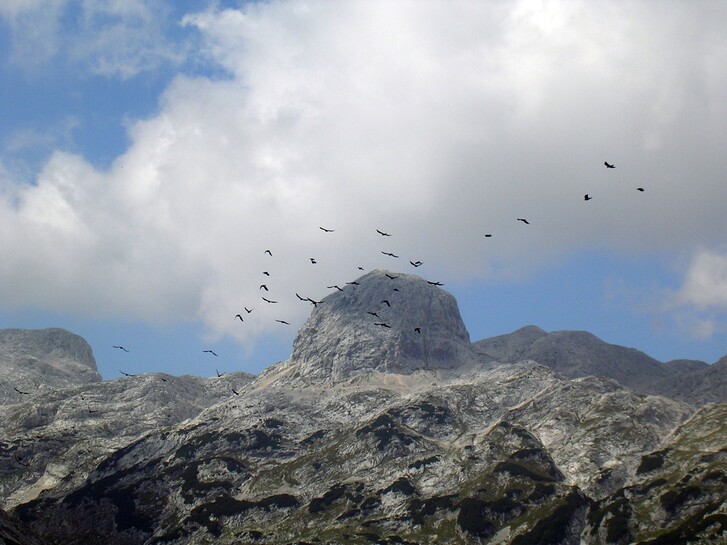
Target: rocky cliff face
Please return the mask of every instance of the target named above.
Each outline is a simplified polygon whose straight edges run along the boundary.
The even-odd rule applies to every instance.
[[[299,333],[291,358],[256,377],[207,378],[205,395],[191,378],[149,375],[62,390],[0,409],[0,462],[3,505],[15,520],[32,526],[39,535],[58,544],[95,543],[126,545],[370,543],[538,544],[723,542],[727,529],[726,433],[724,427],[726,404],[707,405],[700,410],[677,400],[635,392],[604,376],[569,377],[553,368],[567,361],[585,372],[596,361],[610,369],[606,350],[650,364],[639,355],[583,335],[553,335],[533,327],[471,346],[452,297],[417,277],[375,271],[325,299]],[[539,353],[533,345],[564,351],[566,357],[539,363],[524,356]],[[698,364],[682,373],[705,371]]]

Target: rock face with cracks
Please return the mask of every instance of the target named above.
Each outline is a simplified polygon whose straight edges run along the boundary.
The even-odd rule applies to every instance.
[[[701,362],[663,364],[642,354],[577,332],[548,333],[532,326],[508,335],[471,344],[452,296],[416,276],[375,271],[329,296],[316,308],[296,338],[291,358],[254,377],[241,374],[209,379],[152,374],[106,382],[57,387],[0,407],[0,509],[0,537],[11,536],[11,543],[154,545],[171,544],[430,544],[724,543],[727,530],[727,440],[724,401],[699,407],[695,397],[672,399],[626,388],[617,378],[628,361],[641,370],[654,365],[656,380],[665,381],[672,372],[704,382],[707,369]]]

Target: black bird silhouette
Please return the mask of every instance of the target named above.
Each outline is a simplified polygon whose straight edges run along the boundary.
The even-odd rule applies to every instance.
[[[420,333],[421,333],[421,328],[419,327],[415,327],[414,330],[415,332]]]
[[[358,286],[360,285],[360,283],[356,281],[349,281],[351,282],[346,282],[347,285],[351,285]]]
[[[278,301],[270,300],[264,297],[261,297],[265,302],[273,304],[278,303]]]
[[[335,231],[332,229],[327,229],[323,227],[319,227],[319,229],[327,233],[330,233]]]
[[[241,314],[236,314],[234,318],[237,319],[238,317],[240,321],[243,322],[244,322],[243,318]]]
[[[393,291],[397,292],[400,290],[397,288],[393,288]]]
[[[388,252],[381,251],[382,254],[395,258],[399,258],[399,256],[392,253]]]
[[[234,395],[239,395],[239,391],[238,393],[234,388],[231,388],[231,392],[232,391]]]
[[[305,298],[300,295],[296,292],[295,294],[298,299],[302,301],[308,301],[308,298]]]
[[[428,284],[436,286],[443,286],[444,284],[438,281],[436,282],[428,281],[427,280]]]
[[[118,371],[123,375],[128,377],[132,377],[136,375],[134,374],[130,374],[120,370]]]
[[[584,200],[587,201],[592,199],[593,198],[588,195],[590,194],[585,194],[584,196]]]
[[[315,258],[309,258],[312,264],[316,264],[317,262]]]
[[[216,369],[215,368],[216,374],[218,378],[223,376],[224,374],[225,373],[221,373]]]
[[[604,166],[605,164],[606,168],[612,169],[616,167],[612,164],[610,164],[606,161],[604,161]]]
[[[517,221],[520,221],[524,223],[529,225],[529,221],[527,219],[521,218],[517,218]]]
[[[271,250],[267,249],[263,252],[265,253],[271,256],[272,256]]]
[[[276,319],[276,322],[287,325],[290,325],[287,321]]]
[[[386,299],[385,299],[380,302],[384,304],[385,304],[389,307],[391,307],[391,306],[390,302]]]
[[[252,312],[254,309],[255,308],[249,309],[246,307],[244,307],[244,309],[248,314]]]
[[[375,230],[381,235],[384,236],[392,236],[392,235],[382,231],[378,229]]]
[[[492,236],[492,234],[488,233],[484,235],[487,238],[491,238]]]
[[[271,274],[267,271],[263,271],[263,273],[262,274],[269,277],[270,275]]]
[[[160,377],[163,382],[168,382],[168,380],[162,377]]]
[[[307,298],[307,302],[308,301],[315,307],[316,307],[323,302],[321,301],[316,301],[310,298]]]
[[[380,318],[380,317],[377,312],[367,311],[367,313],[371,315],[377,317],[375,318]]]
[[[643,187],[639,187],[638,186],[637,191],[644,192],[644,188]]]
[[[388,324],[383,322],[375,322],[374,325],[378,326],[387,327],[385,328],[390,328],[392,327]]]
[[[264,289],[266,292],[270,290],[268,289],[267,285],[263,284],[261,285],[260,285],[259,289]]]
[[[125,347],[121,346],[118,346],[116,345],[112,347],[118,349],[125,351],[126,352],[130,352]]]
[[[337,285],[330,285],[332,286],[327,286],[328,289],[334,289],[334,288],[338,290],[338,291],[342,291],[344,290]]]
[[[210,349],[206,350],[203,350],[203,353],[209,353],[215,356],[219,356],[212,350],[208,350]]]
[[[398,278],[398,276],[387,274],[389,273],[385,273],[385,276],[392,280]]]
[[[359,270],[364,271],[364,268],[359,266],[358,269]]]
[[[415,268],[421,266],[423,263],[421,261],[417,260],[416,262],[412,261],[410,261],[410,264],[414,266]]]
[[[13,389],[17,392],[22,395],[28,395],[31,393],[23,391],[22,391],[18,389],[18,388],[14,386]]]

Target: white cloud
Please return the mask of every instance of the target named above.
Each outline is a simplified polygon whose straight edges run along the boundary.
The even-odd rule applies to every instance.
[[[130,124],[131,146],[107,172],[96,171],[81,157],[56,153],[32,186],[19,187],[0,202],[0,253],[0,297],[6,304],[48,306],[98,314],[205,321],[210,331],[249,339],[277,327],[276,318],[298,323],[310,312],[294,292],[317,298],[360,273],[356,266],[404,269],[409,258],[426,262],[420,273],[447,281],[527,272],[568,252],[604,247],[620,252],[682,251],[696,244],[714,244],[727,230],[727,218],[715,203],[727,202],[719,137],[727,124],[727,115],[715,88],[727,71],[727,33],[719,23],[720,4],[673,4],[670,11],[640,3],[629,10],[590,3],[557,3],[270,2],[185,17],[184,23],[198,28],[206,43],[205,53],[228,70],[229,80],[178,77],[163,96],[158,116]],[[231,319],[245,305],[256,309],[243,325]],[[266,282],[277,305],[261,302],[259,284]],[[147,11],[108,15],[145,22]],[[390,240],[377,236],[376,227],[395,233]],[[381,255],[381,249],[402,255],[397,262]],[[604,159],[617,163],[614,172],[602,167]],[[517,223],[517,216],[531,219],[530,227]],[[320,225],[336,229],[329,235],[317,229]],[[587,204],[581,198],[587,191],[595,198]]]
[[[692,306],[700,310],[720,309],[727,310],[727,255],[707,250],[702,250],[695,255],[686,273],[683,285],[676,295],[677,304]]]

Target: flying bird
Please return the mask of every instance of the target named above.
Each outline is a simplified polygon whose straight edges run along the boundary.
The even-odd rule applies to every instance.
[[[421,261],[417,260],[416,262],[412,261],[410,261],[410,264],[416,268],[417,267],[421,266],[423,263]]]
[[[234,388],[231,388],[231,392],[232,391],[234,395],[239,395],[239,391],[238,393]]]
[[[327,229],[323,227],[319,227],[319,229],[327,233],[330,233],[335,231],[332,229]]]
[[[276,322],[287,325],[290,325],[287,321],[276,319]]]
[[[492,234],[488,233],[484,235],[487,238],[491,238],[492,236]]]
[[[316,264],[317,263],[316,259],[311,257],[312,258],[309,258],[312,264]]]
[[[209,350],[209,349],[207,350],[203,350],[203,353],[209,353],[213,355],[214,356],[218,356],[213,350]]]
[[[249,309],[246,307],[244,307],[244,309],[248,314],[252,312],[254,309],[255,308]]]
[[[271,250],[267,249],[263,252],[265,253],[271,256],[272,256]]]
[[[259,289],[264,289],[266,292],[270,290],[268,289],[267,285],[263,284],[261,285],[260,285]]]
[[[380,318],[380,317],[377,312],[369,311],[366,312],[371,315],[377,317],[375,318]]]
[[[427,280],[428,284],[435,286],[443,286],[444,284],[438,281],[436,282],[428,281]]]
[[[637,191],[644,192],[644,188],[643,187],[639,187],[638,186]]]
[[[223,376],[224,374],[225,373],[221,373],[216,369],[215,369],[217,377],[219,378]]]
[[[358,270],[364,271],[364,268],[359,266],[358,265]]]
[[[118,346],[116,345],[112,347],[118,349],[125,351],[126,352],[130,352],[125,347],[121,346]]]
[[[238,317],[240,321],[243,322],[244,322],[244,320],[241,314],[236,314],[234,318],[237,319]]]
[[[605,164],[606,168],[612,169],[616,167],[612,164],[610,164],[606,161],[604,161],[604,166]]]
[[[273,304],[278,303],[278,301],[270,300],[264,297],[262,297],[262,300],[266,301],[265,302]]]
[[[415,327],[414,330],[415,332],[420,333],[421,333],[421,328],[419,327]]]
[[[126,372],[119,370],[119,372],[123,375],[128,377],[132,377],[136,375],[134,374],[126,373]]]
[[[347,285],[351,285],[358,286],[360,285],[360,283],[356,281],[349,281],[351,282],[346,282]]]
[[[527,219],[521,218],[517,218],[517,221],[520,221],[524,223],[529,225],[529,221]]]
[[[262,274],[269,277],[270,275],[271,274],[267,271],[263,271],[263,273]]]
[[[385,299],[381,301],[382,304],[386,304],[388,307],[392,307],[391,306],[390,302],[386,299]]]
[[[307,298],[307,302],[308,301],[315,307],[316,307],[323,302],[321,301],[316,301],[310,298]]]
[[[382,254],[395,258],[399,258],[400,257],[392,253],[388,252],[381,251]]]
[[[300,295],[296,292],[295,294],[298,299],[302,301],[308,301],[308,298],[305,298]]]
[[[392,280],[398,278],[398,276],[387,274],[389,273],[385,273],[385,276]]]
[[[337,285],[330,285],[332,286],[327,286],[328,289],[337,289],[338,291],[342,291],[344,290]]]
[[[378,229],[376,229],[377,233],[378,233],[382,236],[392,236],[391,234],[384,232]]]
[[[378,326],[387,327],[385,328],[390,328],[392,327],[388,324],[383,322],[375,322],[374,325]]]
[[[22,391],[18,389],[18,388],[14,386],[13,389],[17,392],[22,395],[29,395],[29,392]]]
[[[588,195],[590,194],[585,194],[584,196],[584,200],[587,201],[592,199],[593,198]]]

